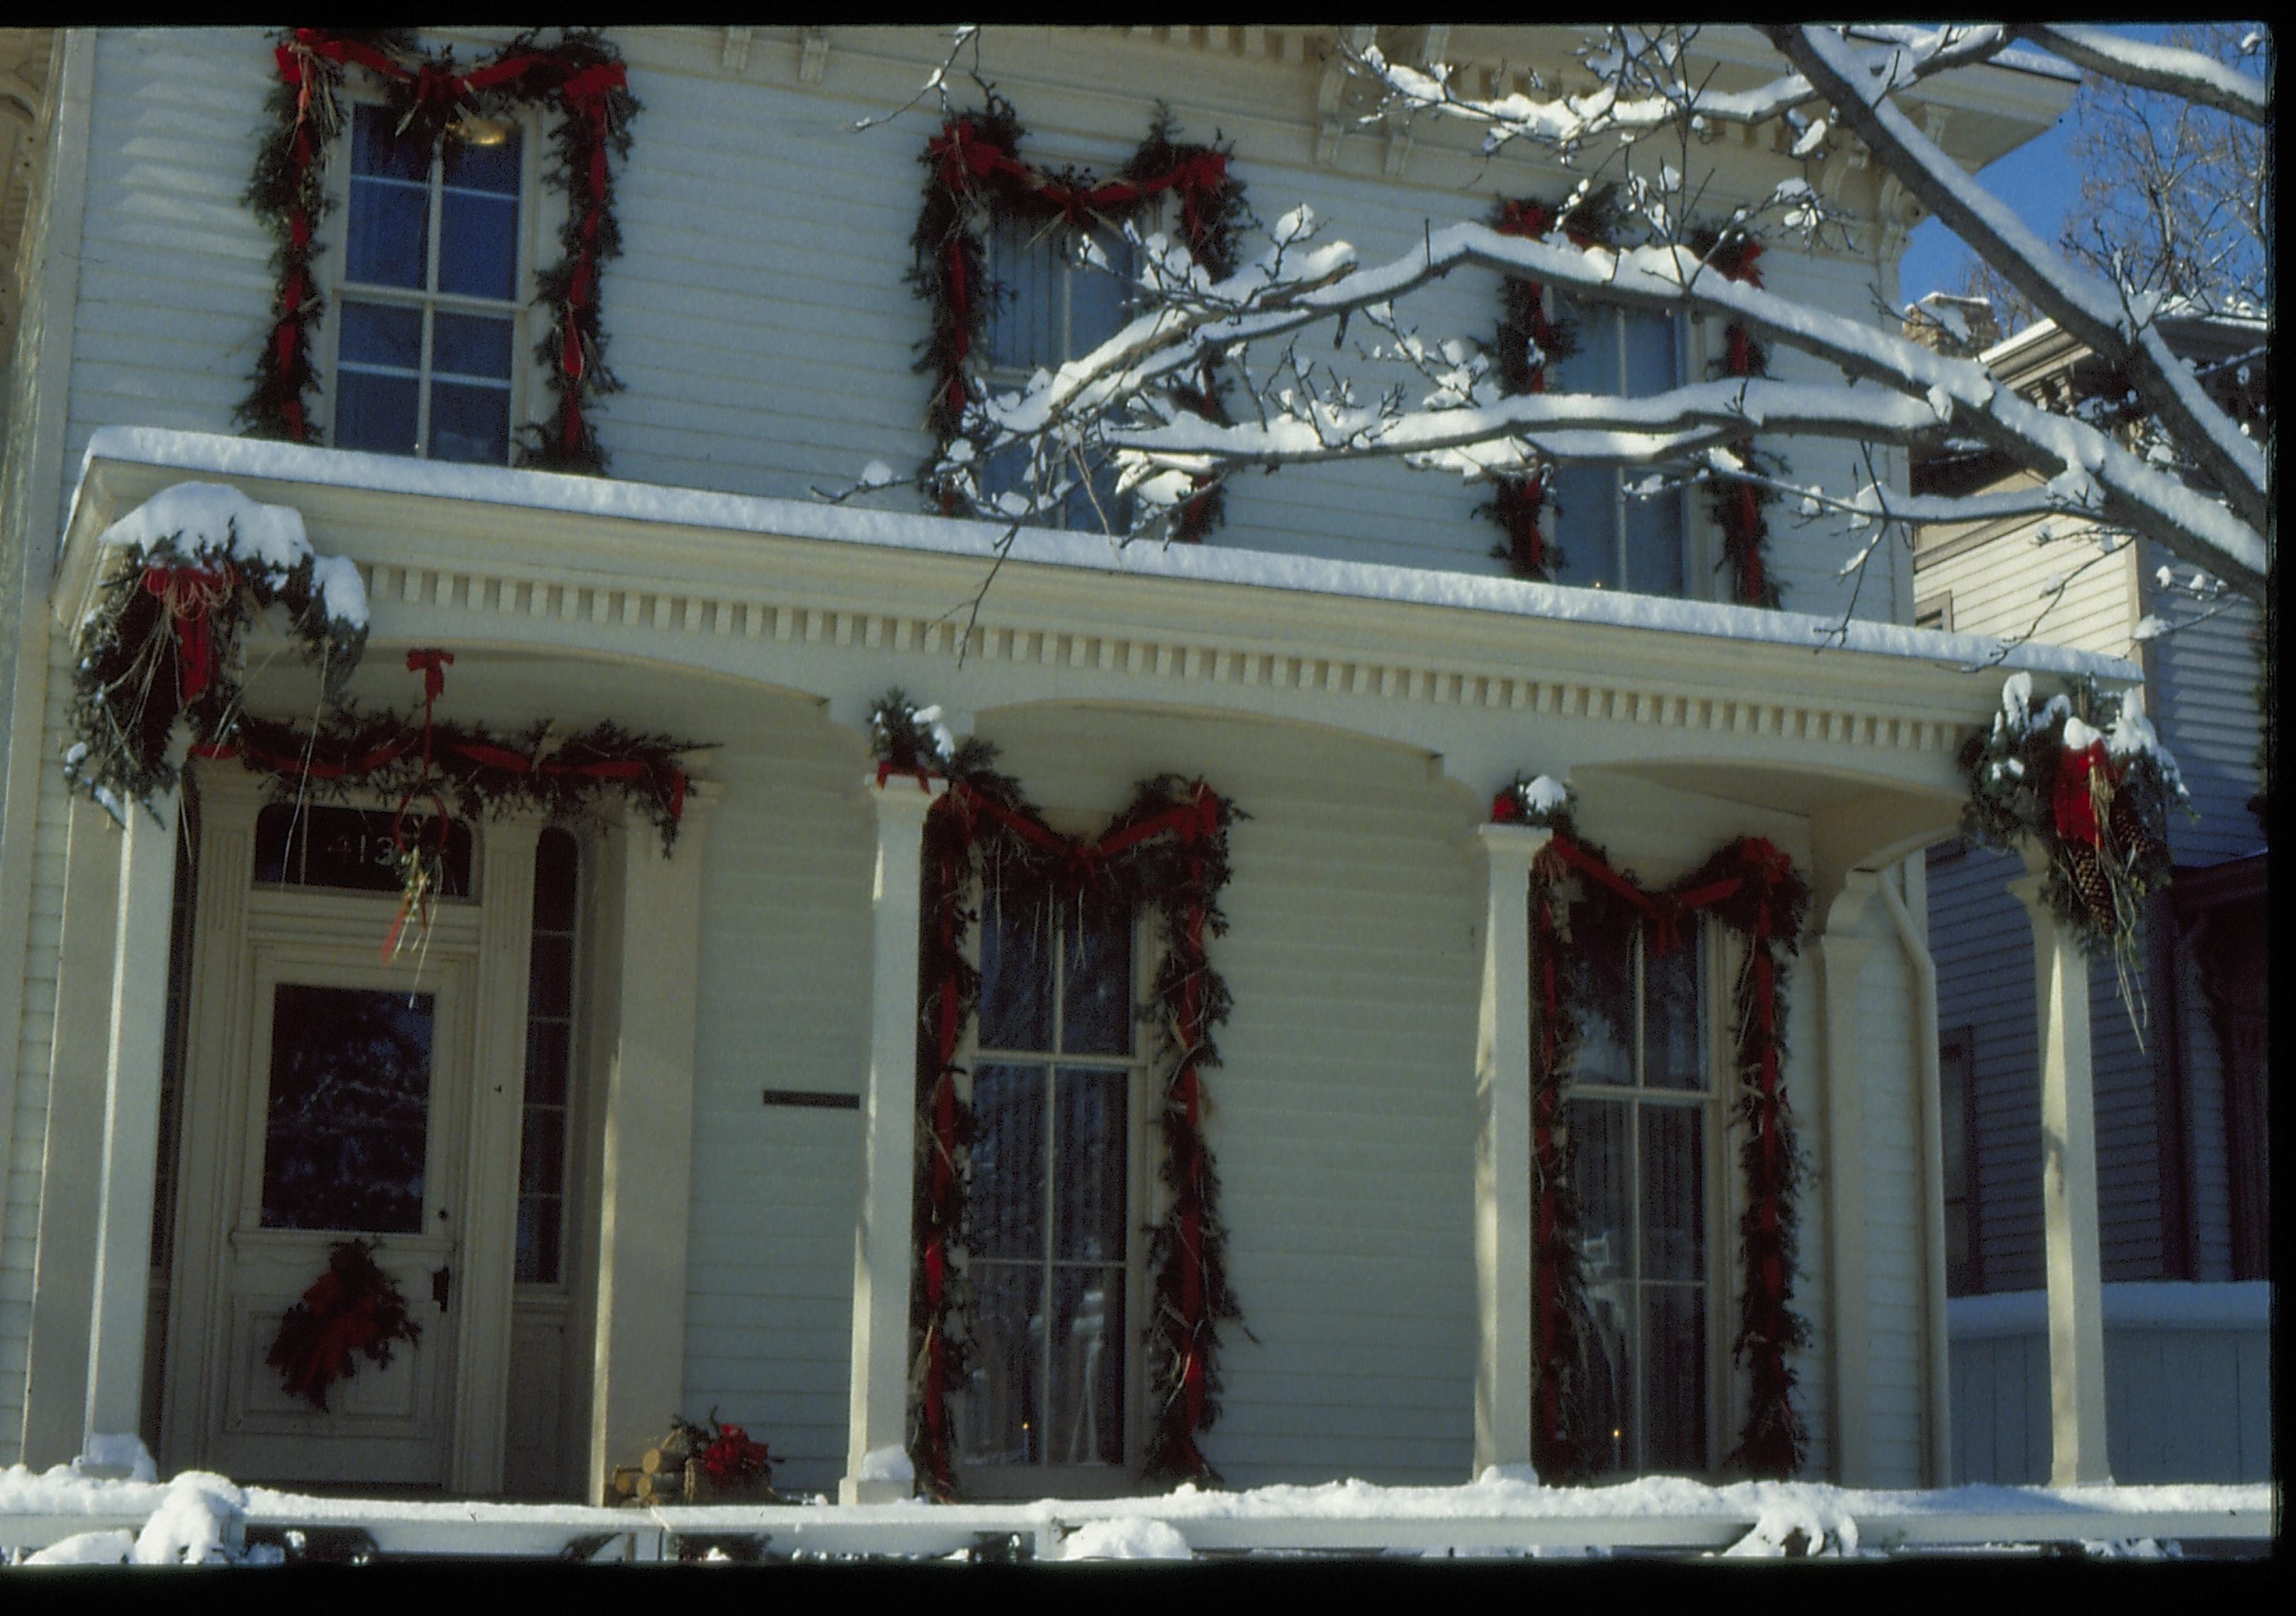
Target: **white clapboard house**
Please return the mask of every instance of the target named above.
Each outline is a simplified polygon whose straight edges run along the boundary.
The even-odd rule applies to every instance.
[[[2151,720],[2178,760],[2194,810],[2168,816],[2176,879],[2150,904],[2133,1016],[2108,963],[2090,971],[2103,1313],[2112,1470],[2121,1481],[2264,1479],[2271,1444],[2268,1126],[2267,830],[2259,790],[2261,645],[2254,605],[2192,588],[2193,570],[2151,546],[2123,544],[2106,554],[2075,528],[2044,544],[2034,522],[2011,521],[1926,529],[1914,557],[1917,621],[1950,631],[2033,636],[2135,660],[2144,668]],[[2016,946],[2025,921],[2001,885],[2013,858],[1955,839],[1928,851],[1932,947],[1937,971],[1956,1464],[1965,1480],[2040,1481],[2049,1462],[2041,1194],[2043,1159],[2029,964]],[[2266,321],[2228,313],[2169,317],[2163,330],[2236,418],[2259,423],[2268,375]],[[1993,342],[1985,357],[2021,393],[2098,397],[2106,381],[2092,355],[2047,321]],[[2009,474],[1997,461],[1939,447],[1915,457],[1915,489],[1944,493],[2000,484]]]
[[[613,29],[578,62],[545,29],[529,63],[506,34],[429,34],[375,65],[338,34],[13,30],[0,819],[0,1464],[70,1458],[97,1436],[139,1433],[164,1470],[462,1495],[597,1499],[676,1412],[770,1444],[776,1482],[862,1500],[907,1493],[930,1355],[922,1302],[958,1271],[970,1354],[939,1390],[945,1454],[964,1497],[1136,1491],[1150,1484],[1177,1375],[1170,1028],[1140,1015],[1182,946],[1167,913],[956,893],[979,1013],[958,1019],[951,1060],[973,1119],[965,1217],[930,1242],[933,780],[879,769],[872,711],[891,688],[996,748],[1053,845],[1091,843],[1137,783],[1171,775],[1239,809],[1206,942],[1229,1009],[1186,1136],[1216,1161],[1226,1282],[1218,1416],[1186,1433],[1231,1485],[1358,1477],[1440,1484],[1534,1459],[1538,1035],[1529,893],[1549,831],[1494,819],[1493,798],[1520,776],[1567,783],[1577,833],[1648,890],[1758,837],[1810,891],[1776,1007],[1778,1077],[1804,1164],[1787,1361],[1806,1475],[1861,1485],[1943,1484],[1960,1436],[1948,1416],[1948,1271],[1935,983],[1923,849],[1954,834],[1964,794],[1955,759],[2017,671],[2126,688],[2127,646],[2030,644],[1983,673],[1988,644],[1913,628],[1923,584],[1885,549],[1855,591],[1836,540],[1775,523],[1769,571],[1785,606],[1733,605],[1704,500],[1628,501],[1616,473],[1584,472],[1550,521],[1572,568],[1557,585],[1511,577],[1479,506],[1489,491],[1395,465],[1237,479],[1202,543],[1119,547],[1078,530],[1026,529],[985,592],[998,528],[941,515],[907,480],[932,448],[913,239],[945,115],[929,94],[944,37],[890,29]],[[1569,1116],[1580,1181],[1577,1249],[1597,1340],[1599,1474],[1733,1474],[1752,1372],[1734,1353],[1749,1208],[1735,1058],[1744,934],[1692,915],[1611,938]],[[1461,128],[1365,124],[1329,29],[992,29],[947,80],[954,111],[981,113],[992,84],[1037,176],[1136,163],[1160,106],[1270,220],[1303,201],[1376,263],[1507,198],[1560,198],[1572,177]],[[77,789],[84,660],[138,595],[188,677],[196,585],[133,540],[237,538],[242,580],[299,533],[363,656],[352,710],[419,724],[426,690],[406,653],[451,653],[430,704],[440,736],[495,736],[537,780],[569,778],[552,746],[602,725],[692,742],[672,849],[652,763],[557,817],[412,803],[434,882],[396,957],[398,793],[294,772],[319,754],[259,746],[337,722],[277,611],[208,671],[245,717],[239,741],[190,757],[149,809]],[[2060,1480],[2103,1475],[2087,995],[2027,994],[2049,1085],[2075,1095],[2061,1228],[2077,1261],[2051,1300],[2079,1349],[2056,1361]],[[1022,379],[1095,343],[1120,303],[1050,237],[976,223],[1011,295],[964,365]],[[1763,260],[1766,284],[1828,310],[1885,308],[1915,209],[1846,144],[1819,165],[1836,200],[1872,222],[1851,249],[1783,243]],[[365,1341],[321,1281],[344,1243],[395,1290],[420,1341],[358,1358],[326,1407],[282,1371],[282,1320],[298,1307]],[[2051,126],[2072,85],[2062,72],[2012,64],[1951,77],[1929,125],[1972,170]],[[1561,384],[1642,390],[1707,374],[1725,345],[1712,326],[1622,316],[1597,305]],[[1387,45],[1464,63],[1492,93],[1566,30],[1382,34]],[[1712,206],[1767,194],[1799,162],[1765,141],[1703,147]],[[1422,328],[1481,335],[1502,289],[1459,275],[1423,299]],[[259,153],[296,160],[331,201],[298,225],[249,181]],[[1723,80],[1758,71],[1761,50],[1726,29],[1703,36]],[[1775,445],[1812,480],[1854,473],[1848,449]],[[2002,947],[2045,964],[2070,947],[2046,916]],[[486,65],[506,94],[466,119],[454,83]],[[605,474],[521,463],[537,439],[548,464],[594,438]],[[881,462],[898,487],[826,503]],[[610,197],[619,257],[582,236]]]

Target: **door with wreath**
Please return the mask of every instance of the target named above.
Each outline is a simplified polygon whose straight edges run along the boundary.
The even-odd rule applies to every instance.
[[[501,1372],[487,1372],[506,1354],[508,1279],[485,1233],[514,1214],[516,1149],[495,1140],[481,1092],[517,1112],[516,1057],[496,1033],[524,1013],[520,990],[480,971],[488,906],[466,832],[444,862],[447,877],[418,932],[387,947],[400,906],[377,839],[388,814],[305,807],[286,841],[277,816],[232,791],[207,793],[201,824],[198,940],[184,1094],[181,1177],[163,1399],[163,1452],[170,1464],[196,1464],[247,1481],[488,1492],[499,1488]]]

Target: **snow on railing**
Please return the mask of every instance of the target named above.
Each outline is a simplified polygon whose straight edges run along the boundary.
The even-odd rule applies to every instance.
[[[170,1482],[97,1480],[63,1465],[39,1475],[19,1465],[0,1473],[0,1562],[138,1563],[463,1556],[516,1559],[661,1560],[709,1554],[768,1558],[1170,1559],[1263,1551],[1318,1554],[1603,1554],[1620,1549],[1697,1554],[1898,1554],[1987,1546],[2087,1545],[2094,1551],[2183,1541],[2268,1542],[2277,1506],[2276,1488],[2267,1484],[2071,1489],[1977,1486],[1939,1490],[1848,1489],[1820,1483],[1749,1482],[1716,1487],[1677,1478],[1649,1478],[1609,1488],[1546,1488],[1521,1475],[1496,1473],[1460,1487],[1382,1487],[1358,1481],[1215,1492],[1187,1487],[1156,1497],[974,1505],[819,1504],[634,1508],[315,1497],[234,1485],[221,1477],[190,1472]]]

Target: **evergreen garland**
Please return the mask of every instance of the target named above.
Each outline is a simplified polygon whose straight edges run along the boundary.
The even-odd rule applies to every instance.
[[[251,435],[300,443],[313,440],[306,398],[319,387],[310,357],[310,336],[324,308],[311,270],[318,226],[330,205],[324,184],[324,155],[342,125],[340,98],[347,66],[357,66],[381,81],[398,136],[427,152],[455,148],[466,116],[498,116],[520,103],[546,102],[559,116],[550,135],[558,159],[545,183],[568,193],[570,211],[561,232],[562,260],[537,274],[545,330],[536,349],[556,402],[549,420],[521,427],[521,465],[601,474],[606,463],[586,411],[587,401],[621,386],[604,363],[598,291],[602,263],[621,251],[610,158],[627,158],[630,124],[640,105],[630,94],[619,53],[593,29],[568,29],[546,47],[530,30],[463,72],[449,50],[424,58],[409,31],[300,29],[283,31],[275,47],[277,79],[266,104],[269,119],[243,199],[275,235],[272,326],[256,362],[253,386],[236,414]]]
[[[1231,997],[1205,947],[1226,929],[1218,898],[1229,875],[1227,830],[1243,814],[1201,783],[1167,775],[1142,783],[1131,802],[1088,847],[1051,832],[1013,777],[996,769],[994,747],[974,738],[954,751],[937,744],[933,718],[892,691],[872,715],[882,782],[898,773],[924,782],[944,770],[949,787],[925,816],[918,1070],[919,1136],[913,1230],[918,1259],[912,1284],[913,1377],[909,1444],[922,1487],[935,1498],[956,1497],[955,1439],[946,1399],[966,1374],[969,1294],[959,1257],[965,1246],[972,1120],[954,1057],[977,1010],[980,981],[964,947],[979,915],[965,901],[974,887],[1021,894],[1091,889],[1155,918],[1164,940],[1162,964],[1139,1018],[1164,1038],[1160,1133],[1170,1205],[1149,1242],[1155,1307],[1147,1326],[1154,1414],[1145,1459],[1151,1479],[1217,1481],[1195,1440],[1218,1419],[1220,1324],[1241,1317],[1226,1274],[1226,1230],[1218,1214],[1218,1178],[1203,1136],[1201,1072],[1219,1063],[1211,1032],[1228,1017]]]
[[[1495,367],[1503,396],[1513,397],[1546,391],[1548,367],[1571,355],[1576,340],[1574,324],[1548,317],[1545,285],[1527,276],[1507,275],[1502,283],[1502,310],[1495,342]],[[1559,545],[1543,530],[1542,515],[1547,502],[1547,472],[1543,467],[1525,474],[1495,475],[1493,497],[1477,509],[1497,525],[1505,537],[1491,550],[1494,557],[1506,562],[1512,576],[1533,581],[1551,581],[1563,564]],[[1614,226],[1612,190],[1605,187],[1579,195],[1562,209],[1529,199],[1501,200],[1495,205],[1489,223],[1498,233],[1537,240],[1561,226],[1580,246],[1609,242]]]
[[[1769,570],[1767,512],[1779,497],[1775,488],[1733,480],[1718,480],[1710,486],[1709,509],[1723,537],[1723,553],[1716,570],[1729,569],[1732,602],[1778,610],[1784,594]],[[1762,242],[1747,235],[1703,230],[1693,234],[1692,245],[1709,267],[1732,280],[1760,288]],[[1733,320],[1725,330],[1725,349],[1710,366],[1718,378],[1743,380],[1768,376],[1767,352],[1742,322]],[[1771,476],[1782,475],[1785,465],[1777,456],[1758,450],[1750,438],[1735,443],[1732,449],[1747,472]]]
[[[971,360],[986,334],[990,310],[1010,292],[989,275],[984,240],[988,223],[1005,217],[1078,234],[1097,222],[1122,226],[1169,192],[1182,205],[1181,234],[1197,264],[1214,281],[1234,274],[1244,207],[1242,185],[1228,175],[1228,148],[1177,142],[1169,110],[1159,104],[1149,134],[1114,178],[1103,181],[1077,168],[1037,169],[1017,155],[1024,133],[1010,103],[989,89],[983,111],[951,119],[919,155],[928,175],[913,244],[909,285],[929,308],[931,326],[914,368],[933,382],[924,421],[936,446],[919,474],[920,486],[944,513],[962,508],[963,497],[941,469],[946,462],[971,463],[980,452],[971,412],[981,389]],[[1180,505],[1173,519],[1175,538],[1197,543],[1219,521],[1225,496],[1216,479],[1199,478],[1197,493]],[[1228,421],[1218,355],[1208,354],[1196,381],[1175,386],[1172,395],[1181,406],[1221,424]]]
[[[318,559],[306,550],[290,565],[241,553],[235,521],[220,542],[180,532],[147,549],[106,546],[107,572],[88,617],[74,675],[70,721],[77,740],[65,757],[67,781],[122,816],[129,801],[146,805],[177,786],[181,774],[168,754],[177,722],[187,721],[195,743],[220,738],[239,720],[238,663],[242,639],[250,622],[275,605],[284,608],[303,657],[321,669],[323,700],[333,701],[364,656],[366,624],[329,618],[325,593],[314,578]]]
[[[1807,1347],[1808,1324],[1792,1307],[1799,1196],[1804,1168],[1783,1084],[1787,958],[1797,953],[1810,901],[1809,890],[1781,850],[1760,838],[1742,838],[1718,849],[1698,869],[1658,892],[1648,891],[1577,830],[1566,791],[1552,780],[1518,780],[1493,801],[1494,821],[1548,827],[1554,834],[1533,865],[1530,883],[1535,1004],[1531,1071],[1535,1201],[1534,1308],[1534,1463],[1548,1481],[1578,1481],[1600,1472],[1605,1440],[1590,1398],[1595,1347],[1580,1247],[1576,1150],[1566,1121],[1571,1077],[1588,1014],[1611,1015],[1634,1000],[1633,939],[1639,927],[1661,951],[1694,914],[1707,912],[1747,940],[1734,999],[1735,1117],[1744,1136],[1740,1157],[1748,1202],[1741,1225],[1742,1295],[1734,1354],[1751,1366],[1750,1403],[1732,1460],[1755,1477],[1790,1477],[1805,1459],[1804,1432],[1792,1404],[1796,1379],[1786,1356]],[[1564,906],[1565,883],[1576,882],[1577,895]],[[1625,1038],[1632,1029],[1613,1023],[1612,1036]]]
[[[2101,691],[2086,677],[2035,710],[2030,674],[2010,675],[1991,727],[1967,739],[1958,759],[1970,795],[1963,814],[1963,833],[1984,845],[2007,849],[2035,841],[2048,854],[2041,894],[2052,910],[2074,933],[2088,957],[2112,959],[2133,1025],[2143,1020],[2139,931],[2145,900],[2168,885],[2173,869],[2166,813],[2172,800],[2192,813],[2190,799],[2173,755],[2161,746],[2144,712],[2141,688],[2120,694]]]

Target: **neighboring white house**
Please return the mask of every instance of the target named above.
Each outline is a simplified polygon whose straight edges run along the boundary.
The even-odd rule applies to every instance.
[[[2134,660],[2145,669],[2148,713],[2191,790],[2194,815],[2169,817],[2176,881],[2145,916],[2141,1018],[2131,1020],[2109,962],[2090,970],[2102,1250],[2113,1473],[2122,1481],[2264,1478],[2269,1466],[2267,837],[2259,785],[2260,646],[2254,605],[2194,593],[2191,570],[2150,547],[2124,542],[2109,551],[2070,530],[2045,545],[2032,521],[1927,529],[1914,554],[1917,616],[1924,624],[1963,633],[2020,635]],[[2041,1188],[2043,1154],[2023,918],[2000,886],[2013,858],[1952,841],[1929,849],[1930,917],[1937,966],[1956,1405],[1956,1461],[1965,1480],[2039,1481],[2047,1469]],[[2267,385],[2266,322],[2223,316],[2165,320],[2169,338],[2241,420],[2259,422]],[[2112,398],[2109,379],[2079,345],[2046,321],[1988,346],[1985,359],[2021,392],[2062,402]],[[1951,493],[1994,485],[2010,474],[1997,460],[1939,449],[1915,459],[1915,488]]]
[[[906,1490],[916,1173],[921,836],[935,799],[874,766],[876,700],[891,686],[936,704],[956,737],[980,737],[1062,835],[1097,835],[1137,780],[1198,778],[1248,815],[1228,834],[1227,929],[1207,944],[1233,1005],[1200,1132],[1218,1159],[1227,1271],[1246,1329],[1226,1330],[1204,1456],[1229,1481],[1422,1482],[1531,1458],[1533,1226],[1528,886],[1546,832],[1493,823],[1493,792],[1530,773],[1568,781],[1578,825],[1653,886],[1743,836],[1788,855],[1813,891],[1784,1006],[1783,1072],[1809,1167],[1800,1196],[1793,1359],[1809,1475],[1915,1487],[1954,1474],[1948,1394],[1945,1204],[1922,849],[1953,833],[1964,796],[1955,755],[1990,719],[2003,670],[1964,671],[1988,645],[1908,628],[1924,585],[1896,553],[1851,596],[1836,544],[1785,529],[1783,613],[1724,604],[1702,505],[1690,501],[1635,529],[1678,546],[1682,600],[1520,581],[1492,558],[1481,494],[1390,465],[1238,480],[1204,545],[1119,549],[1089,532],[1023,531],[984,595],[996,529],[944,519],[907,489],[834,506],[816,488],[926,456],[925,304],[911,294],[943,40],[902,30],[659,28],[609,38],[642,106],[629,148],[565,176],[578,208],[610,170],[621,252],[593,267],[595,299],[537,282],[558,253],[556,110],[475,125],[451,169],[402,144],[354,52],[334,134],[314,149],[337,206],[318,221],[311,443],[235,436],[234,414],[282,328],[274,240],[242,197],[293,53],[252,29],[59,31],[41,83],[38,188],[17,259],[0,601],[12,661],[0,873],[0,1461],[53,1464],[94,1435],[140,1430],[165,1466],[301,1484],[390,1481],[473,1495],[597,1497],[674,1412],[713,1410],[770,1443],[778,1482],[853,1497]],[[538,814],[469,824],[448,849],[424,945],[387,963],[377,951],[399,909],[396,882],[374,880],[389,799],[307,812],[328,833],[323,857],[291,858],[260,779],[227,759],[193,759],[184,793],[111,817],[62,767],[90,610],[115,597],[114,524],[184,482],[298,516],[321,557],[348,558],[371,609],[362,710],[417,711],[406,652],[449,651],[439,723],[485,724],[532,754],[610,720],[701,743],[674,851],[618,809],[550,825]],[[1162,950],[1178,946],[1144,916],[1040,952],[983,993],[996,1003],[1062,1008],[964,1033],[978,1113],[990,1086],[1046,1097],[1037,1122],[998,1124],[1003,1155],[975,1136],[972,1377],[955,1390],[961,1481],[973,1496],[1128,1490],[1164,1413],[1146,1341],[1158,1300],[1148,1232],[1167,1212],[1155,1029],[1134,1029]],[[1612,1360],[1626,1418],[1606,1467],[1725,1473],[1750,1395],[1738,1319],[1741,1137],[1732,1120],[1738,943],[1718,926],[1611,1006],[1636,1047],[1612,1051],[1581,1144],[1609,1190],[1587,1268],[1619,1322]],[[1224,138],[1252,206],[1267,218],[1303,201],[1368,256],[1570,178],[1468,136],[1362,125],[1315,29],[990,31],[978,72],[1027,126],[1026,158],[1106,174],[1169,108],[1184,139]],[[266,1358],[283,1317],[348,1234],[374,1236],[422,1332],[321,1414],[290,1395]],[[1767,286],[1856,315],[1892,284],[1914,217],[1857,153],[1825,160],[1824,185],[1864,217],[1856,250],[1801,252],[1780,244],[1764,260]],[[2054,1302],[2084,1344],[2055,1368],[2067,1393],[2060,1479],[2099,1480],[2095,1213],[2079,1106],[2066,1134],[2067,1194],[2049,1215],[2088,1252]],[[595,309],[623,391],[587,400],[607,478],[517,468],[511,429],[551,416],[561,307]],[[2014,66],[1957,75],[1931,120],[1972,171],[2050,127],[2071,86]],[[361,1148],[322,1158],[295,1112],[311,1073],[381,1080],[324,1030],[355,1015],[390,1029],[403,1057],[397,1120],[356,1119]],[[993,324],[985,357],[1019,372],[1093,340],[1093,291],[1043,254],[997,272],[1027,293],[1033,326]],[[244,691],[256,718],[309,725],[320,683],[273,625],[249,639]],[[2125,645],[2029,645],[2007,664],[2047,691],[2082,675],[2120,688],[2139,677]],[[1765,144],[1704,149],[1711,206],[1766,194],[1798,167]],[[1451,29],[1446,49],[1492,86],[1569,31]],[[1464,276],[1433,290],[1429,328],[1491,329],[1496,278]],[[1700,327],[1665,331],[1657,369],[1702,375],[1723,340]],[[2046,997],[2039,1038],[2077,1054],[2087,1001]],[[1725,80],[1756,70],[1759,50],[1722,29],[1702,35]],[[1797,477],[1850,475],[1841,446],[1784,444]],[[496,62],[506,36],[424,37]],[[1566,512],[1560,537],[1600,546],[1597,517]]]

